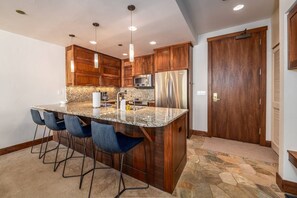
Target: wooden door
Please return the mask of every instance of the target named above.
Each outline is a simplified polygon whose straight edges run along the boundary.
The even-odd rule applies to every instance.
[[[171,47],[171,69],[175,70],[184,69],[188,69],[189,65],[189,44],[181,44],[179,45],[175,45]]]
[[[170,52],[170,47],[166,47],[164,48],[156,49],[155,52],[154,56],[155,64],[155,72],[168,71],[170,70],[170,57],[171,59]]]
[[[260,132],[265,133],[265,119],[266,88],[266,79],[261,75],[266,75],[266,63],[262,60],[266,59],[266,29],[262,29],[249,32],[251,37],[239,40],[235,39],[235,35],[231,36],[221,37],[217,39],[209,39],[209,124],[208,128],[211,135],[217,137],[253,143],[260,143]],[[217,94],[217,100],[213,97]]]

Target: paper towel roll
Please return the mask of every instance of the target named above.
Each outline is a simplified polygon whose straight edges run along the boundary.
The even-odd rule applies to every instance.
[[[93,92],[93,108],[99,108],[101,105],[101,93],[99,92]]]

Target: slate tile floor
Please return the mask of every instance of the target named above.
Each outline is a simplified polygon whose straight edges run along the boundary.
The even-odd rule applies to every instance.
[[[242,157],[211,151],[201,149],[206,138],[194,136],[188,142],[188,161],[186,166],[175,190],[172,195],[161,191],[153,187],[146,190],[130,191],[125,192],[121,197],[195,197],[217,198],[232,197],[236,198],[255,197],[285,197],[275,183],[275,176],[277,168],[277,164],[258,161],[249,159]],[[0,156],[0,197],[20,197],[24,198],[45,197],[87,197],[90,179],[90,174],[86,176],[81,190],[78,189],[79,178],[64,179],[61,175],[62,171],[61,167],[54,173],[51,165],[44,165],[41,161],[37,159],[37,155],[31,155],[29,149],[25,149],[20,151],[5,155]],[[114,197],[117,188],[118,174],[117,170],[105,170],[96,172],[92,193],[92,197]],[[142,185],[144,184],[126,175],[124,177],[127,185]],[[76,160],[69,161],[70,168],[68,173],[72,171],[76,172],[80,169]],[[86,170],[92,166],[92,161],[89,157],[86,162]],[[48,158],[53,158],[54,152]]]

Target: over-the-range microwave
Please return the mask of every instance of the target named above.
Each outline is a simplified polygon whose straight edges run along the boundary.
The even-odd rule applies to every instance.
[[[153,75],[151,74],[147,74],[149,75],[139,75],[134,77],[134,87],[137,88],[153,88],[154,85],[153,80]]]

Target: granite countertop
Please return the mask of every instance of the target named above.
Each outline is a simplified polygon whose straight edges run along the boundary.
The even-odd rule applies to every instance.
[[[93,108],[91,102],[71,102],[73,103],[63,104],[41,105],[32,106],[33,108],[41,110],[45,110],[74,115],[87,117],[97,119],[105,120],[115,122],[143,127],[163,127],[169,124],[184,114],[189,111],[186,109],[167,108],[157,107],[149,107],[137,106],[135,112],[134,110],[120,111],[113,107],[109,107]]]

